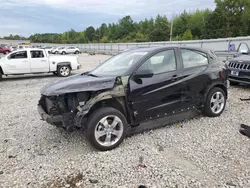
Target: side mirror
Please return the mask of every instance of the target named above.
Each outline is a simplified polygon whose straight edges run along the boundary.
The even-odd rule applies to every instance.
[[[146,69],[142,70],[138,70],[135,74],[136,77],[143,78],[149,78],[153,77],[154,74],[152,70],[150,69]]]

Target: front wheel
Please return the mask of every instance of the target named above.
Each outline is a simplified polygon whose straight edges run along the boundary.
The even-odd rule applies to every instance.
[[[57,74],[62,77],[67,77],[71,74],[71,70],[70,66],[66,65],[61,65],[63,66],[59,66],[58,69]]]
[[[209,117],[216,117],[220,116],[223,112],[225,108],[226,104],[226,95],[224,91],[220,88],[216,87],[210,90],[207,96],[207,97],[203,110],[203,114]]]
[[[76,51],[75,54],[79,54],[79,51]]]
[[[64,51],[60,54],[65,55],[67,53]]]
[[[111,150],[117,147],[123,140],[126,135],[127,131],[127,127],[128,127],[126,118],[125,117],[121,112],[113,108],[107,107],[103,107],[93,112],[88,119],[85,132],[86,134],[87,139],[94,148],[101,151],[106,151]]]

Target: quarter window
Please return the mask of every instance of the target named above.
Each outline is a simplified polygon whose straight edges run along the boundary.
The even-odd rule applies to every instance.
[[[146,69],[150,69],[152,70],[154,74],[158,74],[172,71],[176,70],[176,61],[175,54],[174,50],[166,50],[168,51],[161,52],[155,55],[150,58],[144,63],[143,64],[139,69],[139,71],[142,70]]]
[[[31,54],[31,58],[44,58],[44,54],[43,51],[39,50],[34,50],[30,52]]]
[[[200,66],[207,65],[208,63],[208,59],[207,54],[199,51],[190,50],[186,49],[181,49],[181,52],[183,63],[184,68],[187,68]]]
[[[27,58],[27,51],[22,51],[14,53],[9,56],[10,59],[22,59]]]

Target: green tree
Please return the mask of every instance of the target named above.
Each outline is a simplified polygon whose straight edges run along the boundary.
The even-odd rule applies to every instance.
[[[95,30],[93,26],[91,26],[87,28],[85,32],[87,38],[91,43],[95,38]]]
[[[192,34],[190,29],[187,29],[183,35],[181,39],[184,40],[192,40],[193,38]]]

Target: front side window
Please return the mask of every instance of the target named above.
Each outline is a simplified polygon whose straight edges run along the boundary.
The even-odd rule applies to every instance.
[[[27,51],[22,51],[14,53],[9,56],[9,59],[22,59],[27,58]]]
[[[168,51],[161,52],[155,55],[150,58],[144,63],[142,65],[138,70],[139,71],[143,70],[148,69],[152,70],[154,74],[158,74],[172,71],[176,70],[177,66],[176,63],[176,59],[174,50],[166,50]]]
[[[181,49],[181,54],[183,62],[184,69],[185,68],[187,68],[200,66],[207,65],[208,63],[208,59],[207,54],[199,51],[185,49]]]
[[[42,50],[33,50],[29,53],[31,53],[31,58],[44,58],[44,54]]]

